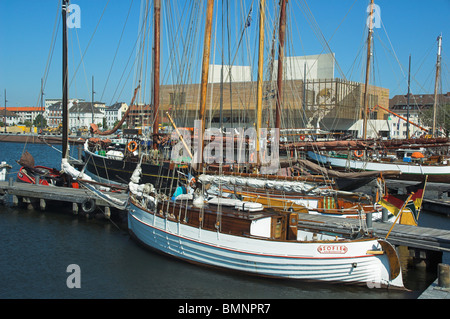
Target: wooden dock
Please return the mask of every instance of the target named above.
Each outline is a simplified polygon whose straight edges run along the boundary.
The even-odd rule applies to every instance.
[[[424,199],[423,201],[422,208],[428,211],[449,216],[450,216],[450,200],[438,199]]]
[[[446,289],[439,286],[438,283],[438,279],[437,279],[417,298],[420,299],[450,299],[450,289]]]
[[[388,241],[397,246],[405,246],[417,249],[444,252],[450,252],[450,231],[425,227],[396,224],[388,237]],[[299,225],[306,227],[310,226],[331,232],[340,231],[351,233],[359,230],[361,223],[359,220],[355,219],[330,217],[310,214],[303,214],[299,216]],[[388,222],[373,222],[372,225],[373,232],[380,237],[386,237],[393,224]]]
[[[29,134],[8,134],[0,133],[0,142],[18,143],[39,144],[51,144],[62,145],[62,135],[44,135],[28,133]],[[68,141],[70,145],[74,145],[78,144],[79,145],[84,144],[86,138],[76,137],[78,136],[70,136]]]
[[[40,185],[14,182],[15,183],[0,181],[0,195],[7,194],[13,196],[13,204],[18,205],[22,201],[23,203],[39,205],[41,210],[45,210],[47,201],[55,201],[64,202],[72,204],[73,213],[78,213],[79,209],[85,213],[94,213],[95,209],[101,207],[107,217],[113,207],[110,203],[96,196],[89,190],[81,188],[75,188],[51,186]],[[128,194],[124,193],[114,193],[106,192],[106,194],[111,195],[122,200],[127,200]]]

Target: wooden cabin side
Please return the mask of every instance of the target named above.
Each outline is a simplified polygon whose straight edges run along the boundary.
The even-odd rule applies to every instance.
[[[194,227],[212,231],[218,231],[221,233],[246,237],[255,236],[275,240],[297,240],[298,217],[298,213],[294,212],[285,212],[277,209],[267,208],[262,211],[254,212],[241,211],[223,206],[219,215],[217,205],[206,205],[202,208],[194,207],[191,202],[183,202],[165,201],[159,203],[154,212],[139,205],[142,209],[151,214],[155,214],[160,217]]]

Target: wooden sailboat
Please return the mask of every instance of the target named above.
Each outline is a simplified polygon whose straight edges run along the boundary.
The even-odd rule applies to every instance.
[[[207,266],[253,274],[258,276],[317,281],[352,283],[364,285],[370,283],[377,287],[403,287],[401,268],[395,249],[386,241],[371,237],[352,239],[341,237],[337,234],[329,235],[313,230],[299,229],[297,219],[298,213],[254,205],[246,205],[245,200],[231,206],[221,205],[221,199],[217,197],[217,204],[205,203],[202,188],[198,188],[192,199],[187,196],[172,200],[160,194],[150,185],[139,185],[140,169],[139,164],[129,184],[130,192],[130,206],[128,212],[128,226],[131,236],[147,247],[185,261]],[[202,110],[204,103],[208,73],[209,51],[214,0],[208,0],[205,34],[200,105]],[[260,0],[260,23],[263,27],[265,0]]]
[[[77,183],[72,183],[70,177],[56,169],[38,165],[35,165],[34,159],[32,155],[25,151],[18,162],[21,166],[17,175],[17,181],[27,183],[33,184],[73,187],[78,187]],[[64,0],[62,4],[63,35],[62,40],[62,118],[62,159],[67,161],[68,155],[68,123],[69,119],[68,110],[68,78],[67,41],[67,27],[66,20],[68,1]]]
[[[359,147],[354,147],[352,153],[348,152],[339,154],[330,154],[329,150],[320,152],[311,150],[308,151],[308,157],[314,161],[337,169],[355,171],[378,171],[382,172],[391,171],[396,171],[401,172],[399,176],[393,178],[408,181],[423,181],[428,175],[428,182],[439,183],[444,186],[450,183],[450,156],[436,153],[426,157],[420,152],[420,148],[435,149],[443,148],[448,155],[449,140],[446,138],[440,138],[435,135],[435,125],[433,123],[432,138],[426,139],[411,139],[399,140],[367,140],[368,101],[367,94],[368,82],[370,71],[372,34],[373,32],[372,19],[369,19],[370,23],[367,41],[368,45],[366,71],[366,80],[365,85],[363,110],[362,114],[363,118],[363,134],[361,142],[366,144]],[[438,39],[438,49],[436,69],[436,83],[438,83],[441,56],[441,36]],[[397,154],[392,154],[387,157],[387,150],[397,150]],[[410,122],[409,119],[401,118],[407,121],[408,126]],[[435,89],[435,103],[436,101],[436,87]],[[391,177],[386,176],[387,180]]]
[[[364,197],[359,194],[348,193],[331,190],[326,185],[324,191],[319,193],[311,192],[312,189],[319,190],[323,187],[316,183],[287,194],[286,191],[279,193],[272,188],[265,186],[258,188],[239,185],[240,186],[232,185],[233,189],[222,188],[219,192],[224,192],[228,195],[232,194],[247,201],[260,203],[267,207],[275,207],[303,213],[323,214],[340,217],[351,218],[365,218],[366,213],[373,213],[373,219],[381,219],[382,211],[382,207],[373,203],[370,199]],[[283,92],[283,78],[284,44],[286,24],[286,1],[280,1],[278,65],[277,72],[277,83],[275,113],[275,129],[280,131],[281,125],[282,98]],[[257,91],[257,116],[256,123],[257,139],[256,143],[257,151],[257,160],[259,161],[261,157],[259,153],[260,142],[257,138],[260,136],[262,107],[263,67],[263,62],[264,58],[263,54],[264,32],[260,24],[260,34],[258,64]],[[371,180],[377,178],[380,174],[373,174],[361,176],[353,174],[351,177],[353,185],[363,185],[362,181],[367,182],[369,175]],[[201,175],[200,178],[204,184],[217,184],[217,181],[224,184],[224,178],[212,175]],[[336,179],[349,180],[342,175],[340,176],[334,176]],[[236,181],[232,177],[226,181]],[[254,180],[254,184],[258,184],[259,180]],[[241,176],[244,174],[235,174],[235,176]],[[290,180],[286,176],[285,180]],[[261,178],[267,178],[265,175]]]
[[[177,182],[179,176],[169,173],[172,172],[170,165],[169,154],[164,154],[164,146],[169,140],[168,136],[159,135],[159,118],[158,114],[160,100],[159,95],[160,61],[160,1],[155,1],[154,8],[154,39],[153,62],[153,98],[152,105],[154,118],[153,123],[152,138],[148,139],[135,129],[124,130],[124,135],[130,137],[119,143],[113,143],[110,139],[102,140],[98,138],[93,138],[87,141],[84,145],[84,159],[86,163],[87,171],[97,179],[104,181],[112,181],[121,184],[127,184],[139,161],[144,171],[142,178],[142,183],[151,183],[163,189],[168,189],[171,183]],[[124,114],[120,122],[111,130],[101,132],[96,125],[91,124],[91,132],[100,136],[109,136],[117,131],[125,121],[133,107],[136,95],[140,87],[139,85],[135,90],[132,100],[128,109]]]

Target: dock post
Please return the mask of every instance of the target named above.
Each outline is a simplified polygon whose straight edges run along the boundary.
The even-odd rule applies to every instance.
[[[388,210],[384,207],[382,209],[382,222],[387,222],[388,220],[388,212],[389,214]]]
[[[38,174],[35,178],[35,183],[36,185],[40,185],[40,177]]]
[[[83,145],[79,144],[78,144],[77,148],[78,152],[78,159],[81,163],[82,159]]]
[[[14,179],[15,178],[11,177],[10,176],[8,184],[9,186],[13,186],[14,184]]]
[[[366,223],[368,228],[371,229],[373,228],[372,213],[370,212],[371,213],[366,213]]]
[[[109,219],[111,215],[110,207],[109,206],[105,206],[105,210],[104,215],[106,219]]]
[[[439,263],[438,266],[438,286],[446,289],[450,288],[450,265],[441,263]]]
[[[12,197],[12,202],[14,207],[20,206],[19,205],[19,200],[18,196],[14,195]]]
[[[78,213],[78,205],[77,203],[73,203],[72,207],[72,211],[74,215],[77,215]]]
[[[46,203],[45,199],[42,199],[42,197],[39,201],[40,205],[40,209],[43,211],[47,210],[46,209]]]

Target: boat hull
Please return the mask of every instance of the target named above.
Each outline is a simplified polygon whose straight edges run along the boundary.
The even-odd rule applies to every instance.
[[[145,246],[171,256],[196,264],[253,274],[266,277],[359,284],[371,287],[403,287],[401,271],[395,278],[390,278],[390,269],[389,258],[385,255],[370,255],[367,250],[380,249],[380,243],[376,240],[348,241],[331,243],[327,241],[317,242],[277,241],[260,238],[236,236],[199,228],[171,220],[149,212],[138,205],[131,200],[128,216],[128,225],[130,234]],[[328,248],[336,252],[326,251]]]
[[[124,160],[120,160],[109,158],[85,151],[83,160],[86,165],[86,170],[95,177],[99,177],[103,181],[111,181],[119,183],[128,183],[137,165],[137,162]],[[163,190],[171,186],[172,180],[175,184],[178,178],[177,175],[173,175],[168,162],[165,162],[157,165],[155,164],[141,163],[142,173],[140,182],[141,184],[150,183],[159,187]]]
[[[335,168],[340,169],[346,169],[360,171],[400,171],[401,175],[397,179],[408,181],[423,181],[424,177],[428,174],[428,182],[441,183],[450,183],[450,165],[425,165],[406,163],[399,163],[377,162],[340,158],[319,154],[309,151],[308,153],[308,157],[317,162],[323,164],[330,165]]]

